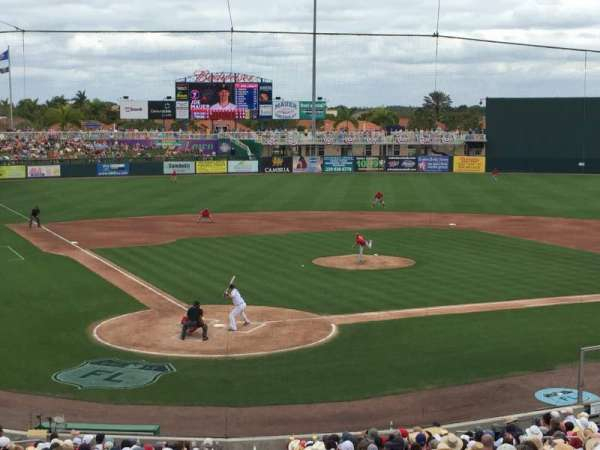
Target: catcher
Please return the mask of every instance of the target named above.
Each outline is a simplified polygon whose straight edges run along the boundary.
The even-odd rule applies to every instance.
[[[197,330],[198,328],[202,328],[203,332],[202,334],[202,338],[204,341],[208,340],[208,327],[203,319],[203,311],[198,301],[195,301],[193,305],[187,311],[186,316],[183,317],[181,321],[182,328],[181,335],[181,340],[185,340],[185,337]]]

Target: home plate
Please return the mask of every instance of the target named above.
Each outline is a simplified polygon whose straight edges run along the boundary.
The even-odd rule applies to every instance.
[[[225,325],[221,323],[216,323],[218,324],[214,324],[213,327],[218,328],[224,328],[225,326]]]

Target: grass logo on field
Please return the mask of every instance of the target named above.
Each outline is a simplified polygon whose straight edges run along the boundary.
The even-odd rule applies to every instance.
[[[160,363],[141,361],[128,361],[116,359],[99,359],[85,362],[78,366],[55,373],[52,377],[54,381],[75,386],[80,389],[132,389],[146,386],[155,382],[163,375],[175,372],[175,367],[169,363]]]

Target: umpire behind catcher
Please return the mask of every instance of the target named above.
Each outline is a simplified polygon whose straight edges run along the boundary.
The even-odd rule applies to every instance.
[[[193,305],[187,311],[186,315],[186,319],[182,326],[181,340],[184,340],[187,334],[188,330],[194,330],[201,327],[203,331],[202,338],[204,341],[208,340],[208,327],[203,319],[203,311],[198,301],[195,301]]]

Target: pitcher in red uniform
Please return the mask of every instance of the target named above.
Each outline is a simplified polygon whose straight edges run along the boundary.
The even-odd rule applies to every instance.
[[[355,233],[355,244],[358,248],[358,251],[357,260],[360,265],[363,261],[363,257],[364,249],[366,247],[370,249],[372,248],[373,242],[372,240],[367,240],[364,236],[359,233]]]

